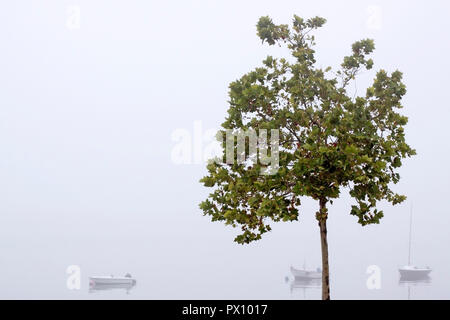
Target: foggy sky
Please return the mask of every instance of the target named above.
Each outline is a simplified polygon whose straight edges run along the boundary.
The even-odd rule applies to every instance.
[[[449,4],[445,1],[83,1],[54,1],[10,1],[0,3],[0,269],[0,298],[79,298],[81,293],[65,290],[65,268],[72,264],[81,265],[83,275],[134,273],[150,285],[140,292],[142,298],[281,298],[289,291],[276,282],[289,273],[289,265],[301,266],[305,259],[310,267],[320,266],[319,231],[315,221],[316,202],[305,200],[300,208],[300,222],[279,224],[258,243],[242,247],[232,242],[237,231],[202,216],[198,204],[210,193],[197,181],[206,173],[205,164],[174,164],[170,157],[175,143],[170,137],[176,129],[194,130],[194,121],[201,121],[204,130],[217,128],[226,117],[228,84],[259,65],[267,55],[282,56],[288,54],[285,50],[262,45],[255,28],[259,16],[270,15],[276,23],[290,23],[294,13],[306,18],[318,15],[329,20],[316,34],[318,66],[338,67],[355,41],[365,38],[375,39],[374,69],[361,75],[354,88],[362,95],[378,69],[403,71],[407,91],[402,112],[410,118],[406,130],[408,142],[419,154],[405,161],[401,171],[402,180],[394,189],[408,196],[408,201],[398,206],[379,204],[386,214],[379,225],[361,227],[349,213],[352,202],[346,191],[330,210],[329,239],[332,297],[357,298],[362,291],[367,298],[391,297],[389,291],[368,292],[365,286],[366,266],[378,264],[385,275],[383,282],[397,281],[396,267],[407,263],[409,210],[412,202],[414,207],[413,238],[413,263],[434,267],[435,278],[449,285],[450,257],[448,253],[450,216],[447,204],[449,185],[448,81],[449,67]],[[80,7],[80,29],[67,28],[68,8],[72,4]],[[382,11],[380,28],[370,26],[368,6],[378,6]],[[422,297],[449,298],[436,293]]]

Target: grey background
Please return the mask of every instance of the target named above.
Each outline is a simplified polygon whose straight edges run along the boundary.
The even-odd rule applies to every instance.
[[[351,201],[345,193],[330,210],[329,228],[332,298],[394,299],[407,297],[407,288],[399,286],[397,267],[407,263],[409,207],[414,202],[413,263],[433,267],[432,284],[413,288],[412,298],[449,299],[450,278],[448,193],[449,189],[448,144],[449,6],[446,1],[73,1],[3,1],[0,7],[0,298],[48,299],[109,298],[214,298],[276,299],[303,298],[303,293],[291,292],[284,280],[290,265],[300,267],[304,261],[313,268],[320,265],[319,233],[314,218],[316,203],[304,200],[300,222],[278,225],[258,243],[242,246],[232,243],[236,231],[202,216],[197,204],[210,192],[197,182],[206,172],[204,164],[176,165],[171,159],[173,132],[180,128],[193,132],[194,121],[201,120],[204,129],[217,128],[227,114],[227,84],[260,64],[267,54],[284,55],[284,49],[264,47],[256,36],[255,24],[260,16],[269,14],[277,23],[290,23],[293,13],[305,17],[320,15],[329,21],[317,34],[318,66],[338,66],[354,41],[369,37],[376,40],[375,69],[362,75],[355,87],[361,95],[379,68],[403,71],[408,89],[403,112],[410,117],[406,136],[419,155],[405,163],[397,190],[409,196],[408,203],[395,207],[380,204],[386,215],[381,224],[362,228],[349,213]],[[94,274],[122,274],[131,272],[139,282],[129,295],[116,291],[88,294],[87,277]],[[73,264],[82,267],[82,288],[72,291],[66,288],[66,267]],[[366,267],[377,264],[381,269],[381,290],[367,290]],[[66,26],[68,5],[78,5],[81,11],[80,29],[71,30]],[[370,28],[369,5],[377,5],[382,11],[381,29]],[[306,298],[320,299],[320,289],[309,289]]]

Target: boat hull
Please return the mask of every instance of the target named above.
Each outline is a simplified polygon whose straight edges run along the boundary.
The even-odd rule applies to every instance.
[[[292,267],[291,268],[291,272],[295,279],[298,280],[302,280],[321,279],[322,277],[322,273],[320,272],[309,270],[299,270]]]
[[[103,277],[90,277],[90,283],[93,285],[134,285],[136,282],[136,280],[131,278],[123,278]]]

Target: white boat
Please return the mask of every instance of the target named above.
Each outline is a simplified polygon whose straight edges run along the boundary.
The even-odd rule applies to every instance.
[[[110,276],[95,276],[89,277],[89,280],[90,286],[107,285],[132,285],[136,284],[136,280],[129,274],[127,274],[123,277],[116,277],[112,275]]]
[[[295,268],[291,266],[290,269],[292,274],[296,280],[309,279],[321,279],[322,277],[322,273],[320,268],[318,268],[314,271],[315,270],[307,270],[306,268],[300,269],[295,269]]]
[[[418,267],[411,264],[411,245],[412,223],[412,205],[411,208],[410,218],[409,239],[409,246],[408,261],[408,265],[399,268],[400,278],[402,280],[410,281],[414,280],[427,279],[432,270],[430,267]]]
[[[401,279],[408,280],[420,279],[424,279],[428,277],[432,270],[430,267],[424,267],[422,268],[414,266],[409,265],[399,268]]]

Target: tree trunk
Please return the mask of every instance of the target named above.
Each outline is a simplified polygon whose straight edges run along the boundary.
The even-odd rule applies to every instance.
[[[319,224],[320,230],[321,243],[322,261],[322,300],[330,300],[329,272],[328,250],[327,233],[327,227],[326,223],[327,219],[327,215],[328,215],[326,206],[327,200],[322,198],[320,201],[320,209],[318,217]]]

